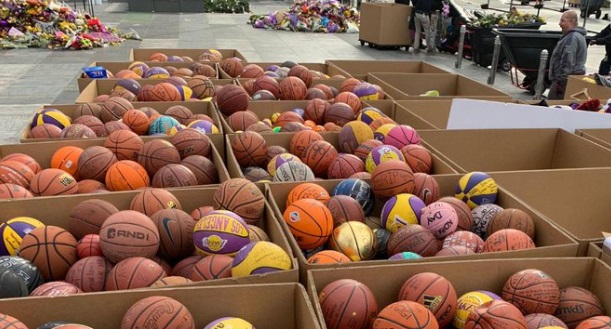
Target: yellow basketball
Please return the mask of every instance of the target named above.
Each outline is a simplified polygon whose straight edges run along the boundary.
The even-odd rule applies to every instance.
[[[4,223],[0,224],[0,235],[2,238],[2,242],[0,242],[0,256],[6,256],[8,255],[15,256],[18,248],[20,247],[23,237],[35,228],[46,226],[43,223],[36,219],[31,217],[17,217],[7,221]]]
[[[287,252],[277,245],[271,242],[263,241],[259,241],[250,243],[241,249],[236,255],[233,262],[232,273],[232,277],[241,277],[256,274],[262,274],[270,272],[288,270],[292,268],[291,259]]]
[[[250,323],[243,319],[235,317],[226,317],[215,320],[204,327],[204,329],[232,329],[230,328],[239,329],[254,329],[255,327]]]
[[[464,294],[458,298],[457,303],[457,307],[455,315],[453,321],[453,327],[460,329],[465,329],[465,323],[470,312],[477,307],[487,302],[494,300],[501,300],[501,297],[491,292],[485,291],[473,291]]]
[[[483,172],[471,172],[461,177],[455,191],[455,197],[465,202],[472,209],[482,204],[495,203],[497,196],[498,188],[496,182],[487,174]]]

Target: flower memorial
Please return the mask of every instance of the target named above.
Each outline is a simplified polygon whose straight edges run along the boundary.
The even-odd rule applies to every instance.
[[[140,39],[136,33],[122,34],[115,29],[106,26],[96,18],[84,13],[75,11],[65,4],[54,0],[0,0],[0,46],[5,49],[14,48],[37,47],[55,49],[88,49],[121,43],[125,38]]]
[[[306,32],[341,33],[357,33],[360,18],[360,14],[357,9],[341,3],[335,0],[309,0],[305,1],[297,1],[285,12],[278,11],[269,13],[265,15],[255,15],[251,16],[250,21],[254,28],[260,28],[291,31]]]

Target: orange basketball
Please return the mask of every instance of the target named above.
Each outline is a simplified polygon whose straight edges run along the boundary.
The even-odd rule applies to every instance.
[[[163,53],[157,52],[158,53],[154,53],[149,56],[149,60],[155,62],[167,62],[168,58],[168,56],[167,55]]]
[[[509,277],[504,286],[501,297],[515,306],[524,314],[541,313],[553,314],[556,310],[560,301],[560,290],[555,280],[546,273],[542,271],[534,269],[526,269],[518,272]]]
[[[416,253],[423,257],[434,256],[440,249],[440,244],[431,231],[418,224],[408,225],[402,227],[390,236],[387,246],[388,254],[391,255],[407,251]]]
[[[183,165],[190,169],[196,177],[197,183],[196,185],[202,185],[215,184],[219,182],[218,172],[215,165],[212,161],[205,157],[200,155],[191,155],[181,160],[181,165]]]
[[[212,143],[210,139],[207,135],[196,129],[191,128],[187,128],[177,132],[172,138],[171,142],[177,149],[182,159],[192,155],[200,155],[209,158],[211,157]]]
[[[23,163],[13,160],[4,160],[0,162],[0,183],[5,183],[14,184],[22,186],[27,189],[30,187],[30,183],[33,178],[35,174],[30,167]]]
[[[183,105],[175,105],[170,107],[165,111],[164,115],[172,117],[182,124],[186,124],[186,122],[189,118],[193,116],[194,114],[189,108]]]
[[[24,323],[17,319],[9,315],[3,314],[0,313],[0,327],[5,328],[24,329],[28,329],[28,328]]]
[[[291,111],[284,111],[276,118],[275,122],[275,126],[279,127],[283,127],[288,124],[296,122],[302,124],[304,123],[303,117],[299,114],[295,112]]]
[[[365,222],[365,216],[363,208],[357,200],[347,195],[335,195],[328,200],[326,204],[332,215],[335,228],[336,227],[347,221],[354,221]]]
[[[576,327],[579,323],[592,317],[604,315],[602,304],[596,295],[590,290],[584,288],[573,286],[572,286],[561,289],[560,301],[557,309],[554,315],[565,323],[570,328]]]
[[[64,229],[56,226],[47,225],[42,227],[36,228],[25,235],[18,251],[19,256],[32,262],[39,269],[45,280],[49,281],[58,280],[63,280],[70,267],[77,261],[76,247],[77,241],[74,236]]]
[[[134,132],[127,130],[117,130],[112,132],[106,137],[103,145],[114,153],[118,160],[127,160],[136,161],[138,153],[144,144],[144,141]]]
[[[262,166],[265,164],[267,157],[267,145],[265,140],[261,134],[251,131],[246,131],[235,135],[231,139],[231,148],[239,164],[244,167],[251,166]]]
[[[485,242],[476,234],[470,231],[462,230],[458,230],[445,237],[442,244],[443,248],[455,247],[459,246],[468,248],[475,253],[481,253],[483,250]]]
[[[380,199],[384,200],[401,193],[414,193],[415,184],[414,175],[411,169],[404,161],[396,160],[392,160],[379,163],[372,172],[371,183],[372,191]]]
[[[195,256],[190,256],[182,260],[175,265],[172,269],[170,275],[173,276],[180,276],[182,277],[189,278],[193,267],[196,262],[197,262],[204,257],[199,255],[193,255]]]
[[[77,118],[81,116],[90,115],[94,116],[95,117],[100,118],[101,106],[100,104],[94,103],[85,103],[81,104],[78,104],[76,108],[74,113],[73,118]]]
[[[316,253],[308,258],[307,261],[308,264],[331,264],[350,263],[351,261],[349,257],[340,252],[333,250],[324,250]]]
[[[415,172],[430,173],[432,168],[433,163],[432,158],[430,151],[423,146],[416,144],[412,144],[404,146],[400,149],[406,161],[411,168]]]
[[[167,164],[158,170],[155,174],[152,179],[152,186],[156,188],[166,188],[179,187],[194,186],[198,184],[197,178],[193,172],[187,166],[180,164]]]
[[[77,245],[77,254],[80,259],[92,256],[102,256],[103,254],[99,245],[100,238],[98,234],[87,234],[82,238],[78,240]]]
[[[296,77],[303,81],[307,88],[308,88],[312,85],[313,75],[311,71],[306,67],[302,65],[296,65],[292,67],[291,67],[288,73],[289,78],[290,77]]]
[[[527,234],[531,239],[535,239],[535,225],[530,215],[522,210],[514,208],[508,208],[502,210],[491,219],[486,228],[487,236],[489,236],[493,233],[501,229],[510,228],[519,230]]]
[[[149,327],[154,328],[175,329],[173,328],[195,329],[195,323],[193,317],[187,308],[182,304],[176,300],[169,297],[161,296],[151,296],[140,300],[128,309],[123,318],[121,324],[121,329],[132,329]]]
[[[317,89],[323,92],[325,94],[324,95],[323,99],[330,100],[332,100],[338,92],[337,89],[333,88],[333,90],[331,87],[324,84],[317,84],[311,87],[311,89]]]
[[[233,257],[225,255],[210,255],[201,259],[195,263],[191,272],[190,277],[191,281],[200,281],[218,279],[227,278],[231,277],[231,270],[233,263]]]
[[[102,182],[105,180],[106,172],[113,163],[117,161],[117,158],[112,151],[102,146],[92,146],[85,149],[78,159],[78,171],[81,179],[94,179]]]
[[[150,94],[150,101],[181,101],[182,97],[178,89],[173,84],[166,82],[162,82],[155,85],[154,86]]]
[[[319,98],[309,100],[304,110],[304,119],[313,121],[317,124],[321,124],[324,123],[324,114],[325,112],[331,104],[327,101]]]
[[[116,206],[107,201],[99,199],[90,199],[82,201],[72,208],[67,219],[66,229],[78,239],[82,238],[88,234],[98,234],[103,223],[109,216],[119,211]]]
[[[112,121],[116,121],[122,119],[123,116],[128,110],[133,109],[131,102],[123,98],[119,97],[110,97],[103,102],[100,114],[101,120],[105,123]]]
[[[328,208],[322,202],[312,199],[301,199],[295,201],[287,207],[283,215],[284,220],[300,248],[304,250],[309,250],[324,245],[329,238],[333,231],[333,218]]]
[[[243,111],[247,110],[250,97],[246,91],[241,87],[237,85],[229,84],[231,85],[226,85],[219,91],[215,95],[217,106],[221,113],[227,116],[239,111]]]
[[[203,99],[211,97],[214,95],[214,85],[210,78],[202,75],[195,75],[188,81],[187,86],[193,91],[192,97],[200,99]]]
[[[256,78],[264,75],[265,71],[259,65],[255,64],[248,64],[244,66],[242,71],[240,75],[238,76],[241,78]]]
[[[287,207],[297,200],[302,199],[314,199],[319,201],[323,203],[327,203],[330,198],[329,192],[323,187],[317,184],[313,183],[302,183],[292,188],[287,196],[286,201],[286,207]]]
[[[356,116],[355,112],[348,104],[341,102],[335,102],[329,107],[325,113],[324,118],[325,123],[333,123],[338,126],[343,127],[347,123],[351,121],[355,120]]]
[[[440,327],[444,328],[452,322],[457,305],[457,295],[452,283],[442,276],[438,274],[430,272],[422,272],[414,275],[404,282],[399,293],[399,300],[407,300],[417,302],[428,308],[434,315]]]
[[[123,114],[122,119],[123,123],[127,125],[131,130],[138,135],[145,135],[148,131],[149,126],[150,124],[148,116],[143,112],[139,110],[135,109],[131,109]]]
[[[331,161],[327,173],[327,177],[330,179],[345,179],[359,172],[366,171],[364,162],[355,155],[351,154],[343,153],[339,153],[337,157]]]
[[[170,262],[174,262],[180,260],[193,254],[195,250],[192,236],[195,223],[191,215],[179,209],[162,209],[150,216],[152,221],[158,229],[160,236],[160,246],[157,255]]]
[[[83,293],[78,287],[73,284],[63,281],[51,281],[42,284],[35,289],[30,293],[30,296],[48,296],[53,297],[62,296],[66,296]]]
[[[385,116],[377,119],[376,119],[369,124],[370,128],[375,132],[377,129],[386,124],[397,124],[395,121],[390,118],[386,116]]]
[[[151,177],[162,167],[171,163],[180,163],[181,159],[179,152],[169,141],[161,139],[154,139],[145,143],[138,154],[138,161],[146,170]]]
[[[304,100],[306,95],[307,87],[305,83],[300,79],[296,77],[292,76],[288,76],[279,82],[280,95],[280,99],[285,100]]]
[[[148,216],[152,216],[156,212],[163,209],[182,209],[179,200],[170,192],[164,189],[152,188],[147,188],[141,191],[131,200],[130,209],[140,212]]]
[[[15,184],[6,183],[2,183],[0,186],[0,199],[11,199],[30,198],[34,195],[28,190],[22,186]]]
[[[232,178],[220,184],[214,195],[214,208],[218,210],[225,209],[233,212],[245,220],[247,224],[251,224],[256,225],[262,217],[265,209],[265,197],[258,187],[253,183],[243,178]]]
[[[100,256],[91,256],[78,260],[75,264],[71,266],[66,275],[65,281],[74,285],[84,292],[96,292],[103,291],[105,286],[108,274],[112,268],[112,264],[106,259]]]
[[[610,329],[611,327],[611,317],[602,315],[604,316],[595,316],[587,319],[581,322],[577,325],[576,329]]]
[[[438,200],[440,195],[440,188],[438,183],[434,176],[419,172],[415,172],[414,175],[414,181],[415,185],[413,193],[417,196],[427,205]]]
[[[115,263],[130,257],[144,257],[151,258],[156,254],[160,243],[159,232],[156,226],[149,217],[141,213],[131,210],[123,210],[109,216],[103,223],[100,230],[100,246],[105,257],[112,262]]]
[[[227,73],[230,77],[235,78],[239,76],[242,72],[244,69],[244,67],[240,58],[234,57],[229,57],[231,58],[226,58],[222,60],[219,64],[220,69]]]
[[[157,288],[168,287],[179,286],[189,284],[191,284],[193,281],[187,278],[186,278],[179,276],[167,276],[169,277],[165,277],[158,280],[149,287],[152,288]]]
[[[326,177],[327,172],[330,165],[333,160],[338,156],[338,152],[332,144],[326,141],[322,140],[323,141],[315,141],[306,147],[301,158],[302,161],[311,168],[314,174],[318,177]]]
[[[358,96],[351,92],[341,92],[334,98],[334,102],[339,102],[344,103],[350,106],[355,113],[356,115],[362,108],[362,102],[359,98]]]
[[[42,170],[33,177],[30,186],[30,190],[34,196],[45,196],[66,195],[78,193],[78,185],[75,178],[71,175],[60,169],[52,168]]]
[[[339,279],[328,284],[318,293],[318,299],[327,328],[369,328],[378,311],[378,304],[371,290],[364,284],[355,280],[349,279]]]
[[[402,300],[391,304],[382,309],[373,322],[373,329],[382,329],[386,328],[401,329],[438,329],[439,325],[433,313],[427,308],[418,302]]]
[[[259,121],[258,116],[254,112],[250,111],[240,111],[232,114],[227,118],[227,122],[230,128],[234,131],[245,131],[249,127]]]
[[[111,191],[120,191],[135,190],[144,187],[148,187],[150,184],[150,179],[144,167],[135,161],[127,160],[120,160],[111,165],[106,174],[105,183],[106,188]]]
[[[289,152],[301,158],[307,146],[311,145],[315,141],[322,141],[324,140],[323,136],[319,133],[312,130],[304,130],[295,133],[290,139],[289,148]]]
[[[26,154],[20,153],[12,153],[5,156],[0,159],[0,162],[4,161],[9,160],[20,162],[28,166],[35,174],[39,172],[42,168],[38,161],[36,160],[32,157]]]
[[[514,305],[502,300],[493,300],[476,307],[469,312],[465,325],[465,329],[485,329],[508,328],[526,328],[526,321],[523,315]]]
[[[280,89],[279,84],[277,80],[269,76],[264,75],[255,79],[253,86],[253,92],[256,92],[260,90],[265,90],[271,92],[276,100],[280,98]]]
[[[160,279],[166,277],[166,274],[161,265],[150,259],[142,257],[130,257],[118,262],[109,273],[105,288],[106,291],[132,289],[148,287]]]
[[[352,92],[354,88],[355,87],[362,82],[358,79],[354,78],[346,78],[341,84],[339,90],[341,92]]]
[[[104,127],[104,123],[98,118],[94,116],[90,115],[86,115],[78,117],[72,122],[75,124],[82,124],[88,127],[95,133],[95,137],[103,137],[106,135],[106,131]]]
[[[532,249],[536,247],[532,239],[524,232],[514,229],[501,229],[488,237],[485,241],[484,252],[491,252],[502,251],[519,250]]]
[[[64,146],[55,151],[51,158],[51,162],[50,167],[60,169],[68,173],[73,176],[77,176],[78,164],[78,158],[82,153],[84,149],[78,147],[72,146]]]
[[[440,250],[435,256],[441,256],[439,257],[448,256],[452,256],[465,255],[474,254],[474,252],[470,249],[466,247],[462,246],[453,246],[449,247],[445,247]]]

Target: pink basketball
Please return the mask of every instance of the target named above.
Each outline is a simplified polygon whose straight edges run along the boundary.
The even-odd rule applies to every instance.
[[[455,232],[458,226],[458,216],[456,211],[452,205],[444,202],[434,202],[422,209],[420,220],[420,224],[432,231],[436,238],[441,239],[454,232]]]
[[[384,143],[394,146],[400,149],[405,146],[415,144],[420,144],[420,137],[415,129],[408,125],[397,125],[390,130],[384,140]]]

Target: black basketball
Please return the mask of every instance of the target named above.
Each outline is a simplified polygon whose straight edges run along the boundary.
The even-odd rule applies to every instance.
[[[24,297],[29,295],[29,292],[27,286],[21,277],[17,276],[14,272],[8,269],[4,268],[0,268],[0,298]]]
[[[24,281],[30,293],[32,291],[44,282],[44,280],[39,270],[33,263],[28,260],[21,257],[15,256],[2,256],[0,259],[0,269],[7,269],[11,271],[19,277]]]

